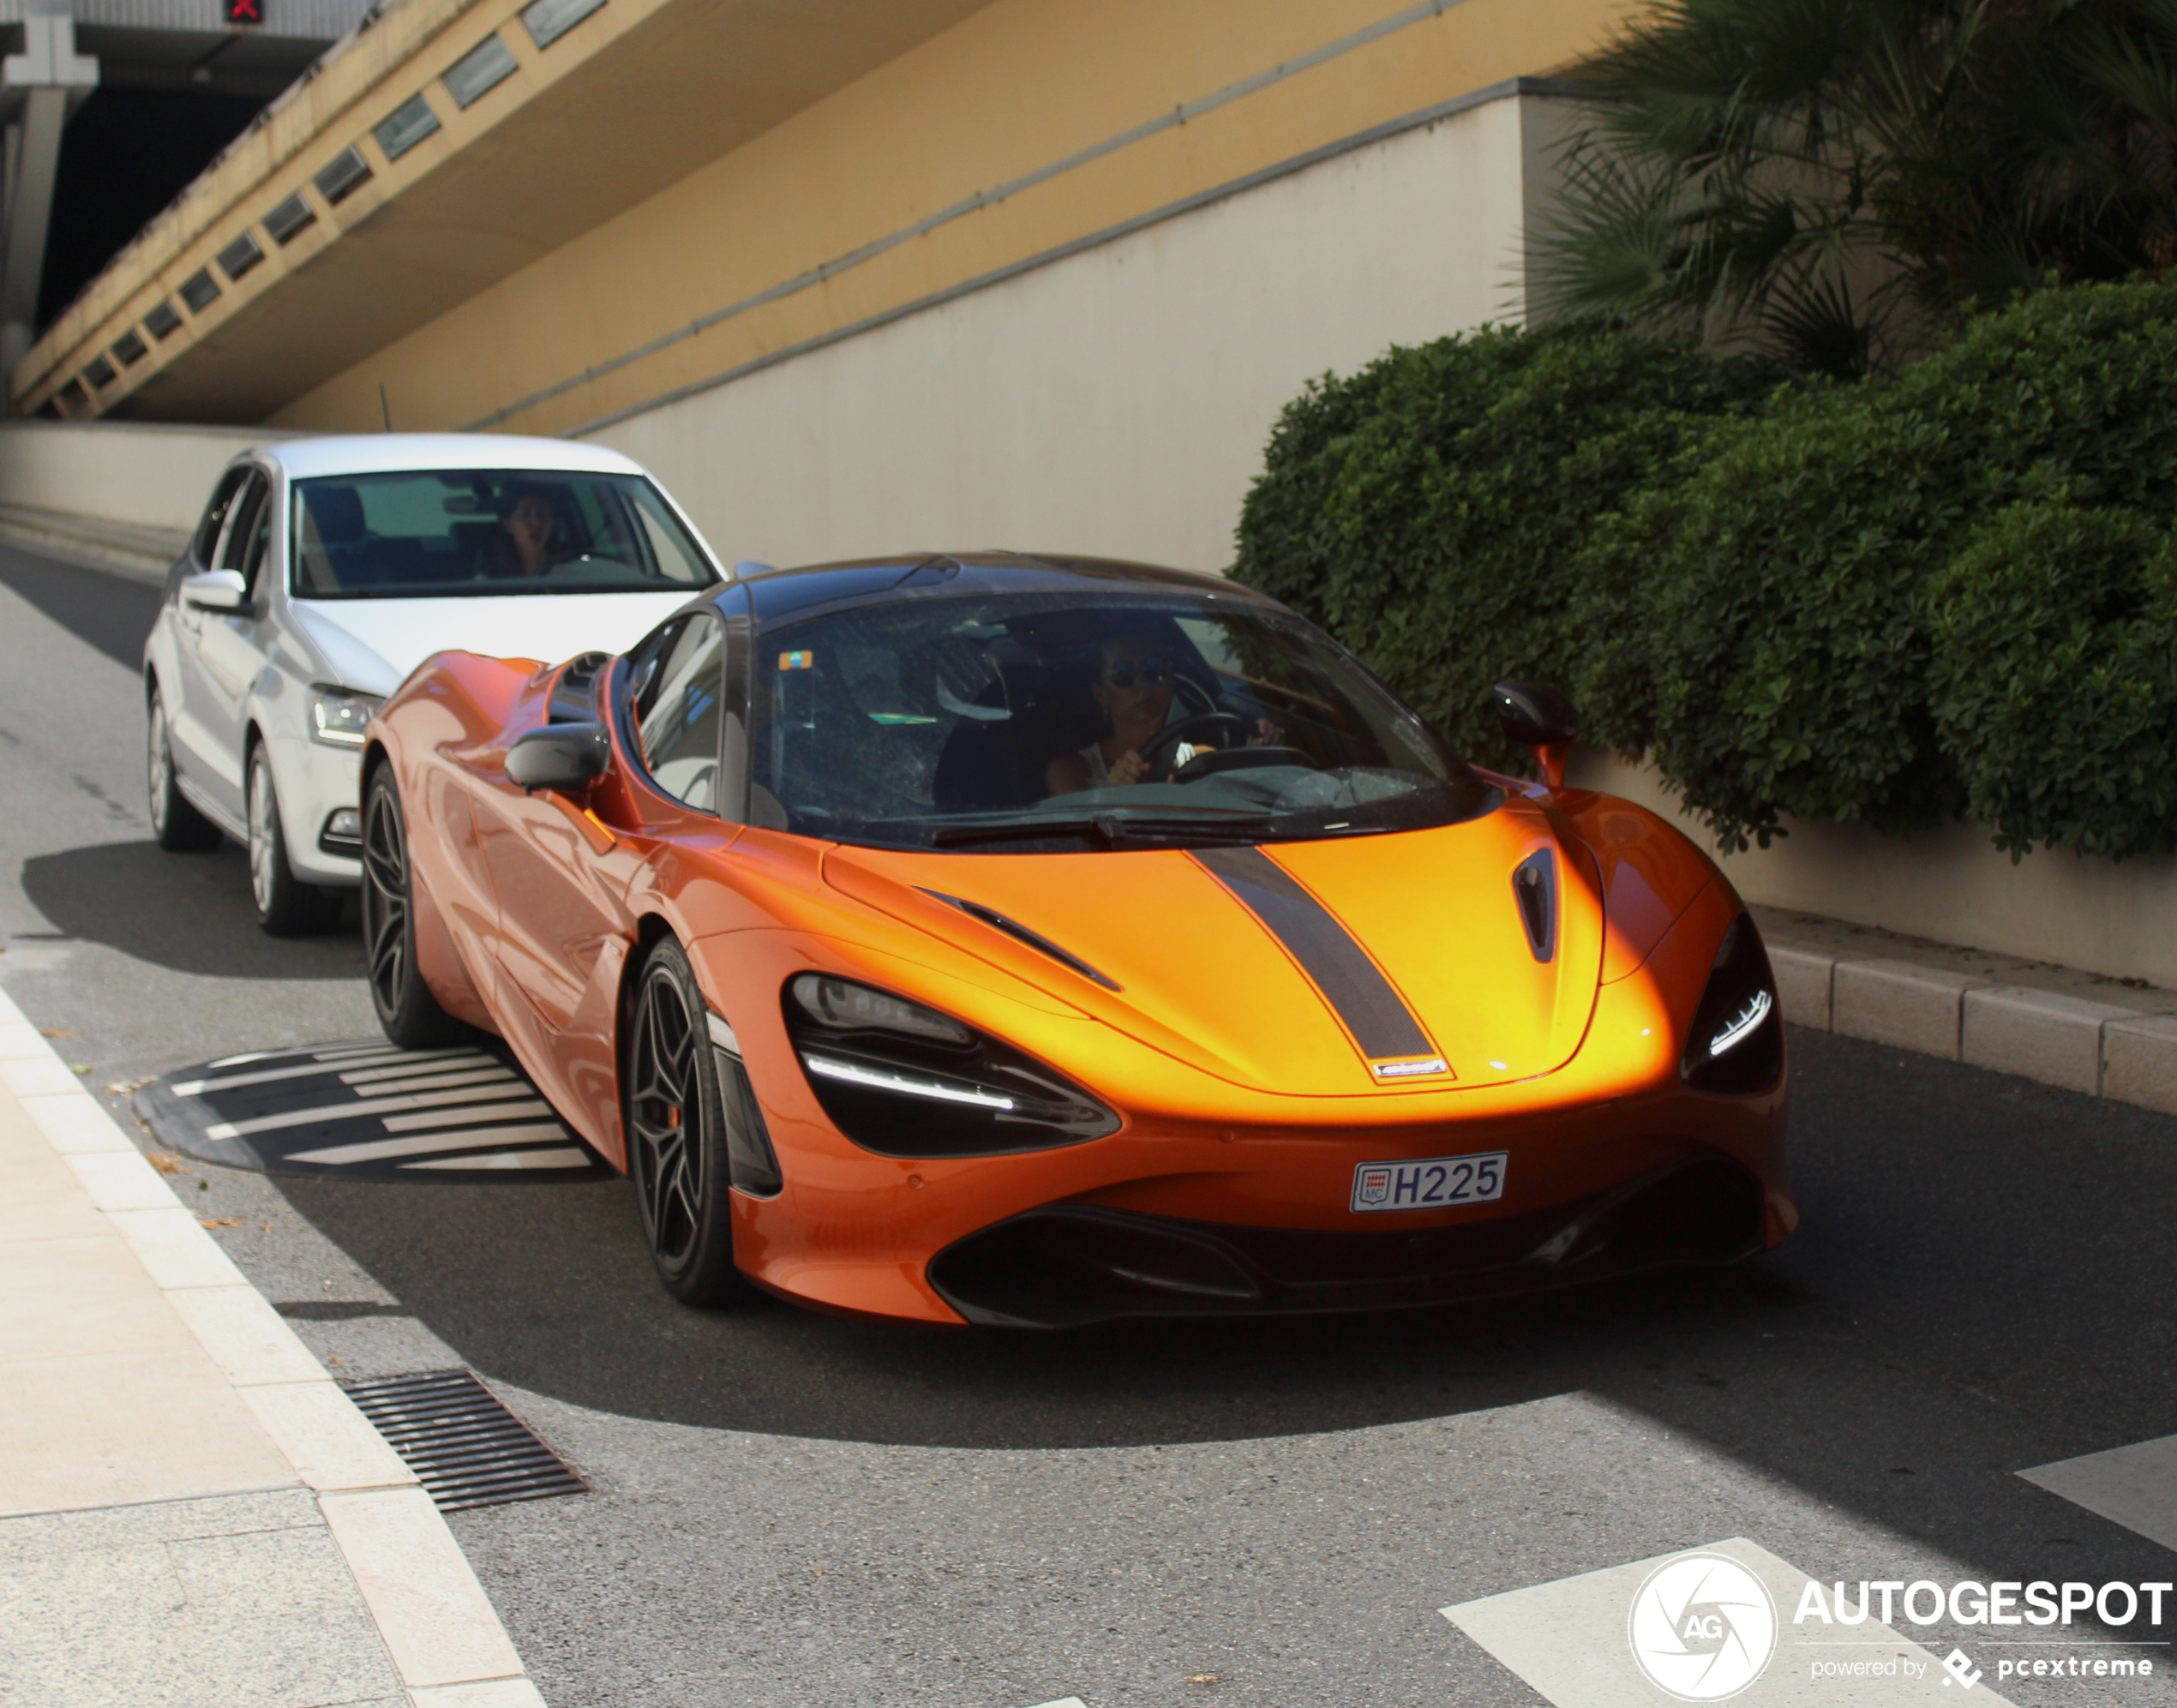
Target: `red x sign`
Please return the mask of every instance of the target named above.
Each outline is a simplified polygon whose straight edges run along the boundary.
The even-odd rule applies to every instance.
[[[229,25],[261,25],[263,21],[263,0],[223,0],[225,22]]]

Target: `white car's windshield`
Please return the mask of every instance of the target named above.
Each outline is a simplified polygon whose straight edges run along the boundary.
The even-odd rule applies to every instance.
[[[1453,822],[1485,810],[1497,797],[1343,650],[1297,618],[1242,598],[1134,591],[1103,598],[1076,593],[953,596],[865,606],[767,627],[755,650],[751,732],[752,817],[805,835],[854,842],[991,853],[1358,835]]]
[[[470,596],[508,594],[665,591],[693,593],[718,578],[696,544],[650,482],[637,476],[553,471],[463,470],[355,475],[299,481],[292,506],[292,592],[309,599]]]

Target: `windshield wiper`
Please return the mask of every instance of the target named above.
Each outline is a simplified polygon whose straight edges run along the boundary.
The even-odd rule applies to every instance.
[[[1109,812],[1079,817],[1014,820],[987,824],[941,826],[932,832],[932,846],[953,847],[981,842],[1080,836],[1099,839],[1108,847],[1180,845],[1202,842],[1251,843],[1274,833],[1274,819],[1266,815],[1236,814],[1214,818],[1136,816]]]

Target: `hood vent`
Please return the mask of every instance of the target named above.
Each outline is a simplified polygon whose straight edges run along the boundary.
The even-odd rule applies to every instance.
[[[1545,848],[1531,854],[1516,867],[1512,878],[1514,895],[1535,960],[1547,964],[1555,957],[1559,914],[1556,863],[1553,853]]]
[[[1040,934],[988,907],[948,894],[925,888],[921,891],[1012,938],[1107,990],[1117,992],[1123,987],[1106,974]]]

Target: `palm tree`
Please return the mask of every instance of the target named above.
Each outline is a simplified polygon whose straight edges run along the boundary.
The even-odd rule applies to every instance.
[[[1528,276],[1544,315],[1596,315],[1760,349],[1798,370],[1848,376],[1892,370],[1970,309],[2045,284],[2162,273],[2177,253],[2177,0],[1664,0],[1582,69],[1582,114],[1562,151],[1563,198],[1529,240]]]

